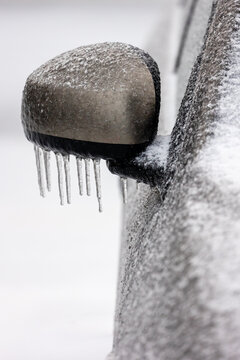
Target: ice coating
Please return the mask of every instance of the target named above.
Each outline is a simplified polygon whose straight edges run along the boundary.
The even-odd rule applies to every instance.
[[[23,95],[22,110],[22,119],[26,134],[29,138],[31,133],[54,136],[60,138],[113,144],[140,144],[151,140],[156,135],[160,103],[160,84],[159,73],[157,65],[147,53],[130,45],[119,43],[102,43],[78,48],[60,55],[43,65],[28,77]]]

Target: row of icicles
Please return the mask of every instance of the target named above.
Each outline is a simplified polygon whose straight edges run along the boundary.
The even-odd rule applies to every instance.
[[[47,191],[51,191],[51,177],[50,162],[51,152],[43,149],[35,144],[34,149],[36,160],[37,171],[40,194],[42,197],[46,197],[46,187]],[[71,188],[70,165],[70,155],[63,155],[57,151],[55,154],[57,167],[58,179],[58,183],[60,202],[61,205],[64,205],[65,201],[65,193],[64,186],[66,189],[66,193],[67,203],[70,204],[71,202]],[[84,191],[83,160],[85,165],[85,171],[86,193],[89,197],[91,195],[90,174],[90,159],[77,156],[76,159],[77,172],[78,178],[79,193],[82,197]],[[98,201],[99,208],[99,212],[103,212],[102,199],[101,184],[100,163],[100,159],[93,159],[93,163],[96,187],[96,193]],[[123,200],[124,204],[128,203],[127,202],[127,178],[121,177]],[[64,177],[65,179],[65,186],[64,183]]]

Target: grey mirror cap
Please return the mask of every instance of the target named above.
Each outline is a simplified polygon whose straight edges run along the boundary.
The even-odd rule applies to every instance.
[[[27,80],[23,93],[22,110],[22,121],[25,132],[28,139],[42,146],[53,150],[95,157],[99,151],[105,147],[102,158],[108,158],[108,146],[111,145],[110,150],[116,145],[127,149],[126,154],[135,149],[140,151],[152,141],[157,131],[160,103],[160,77],[158,67],[154,60],[145,52],[130,45],[119,43],[103,43],[94,45],[84,46],[60,55],[49,61],[31,74]],[[88,143],[92,144],[95,151],[88,151]]]

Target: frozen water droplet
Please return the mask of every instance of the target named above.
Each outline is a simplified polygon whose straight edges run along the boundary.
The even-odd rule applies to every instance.
[[[63,158],[64,163],[65,177],[66,186],[67,202],[69,205],[71,202],[71,186],[70,169],[70,156],[68,155],[64,155]]]
[[[79,192],[82,197],[83,194],[83,179],[82,162],[82,158],[80,157],[76,157],[77,168],[78,178]]]
[[[103,211],[102,204],[101,186],[100,166],[100,161],[99,159],[95,159],[94,161],[93,159],[94,169],[95,177],[96,187],[96,191],[98,200],[99,208],[99,212],[101,212]]]
[[[44,161],[45,167],[46,180],[47,188],[48,191],[51,191],[51,178],[50,165],[50,161],[51,155],[50,151],[43,150]]]
[[[86,181],[86,191],[88,196],[92,195],[91,194],[90,176],[90,159],[85,159],[85,165]]]
[[[57,166],[58,176],[58,182],[59,190],[60,204],[63,205],[64,205],[64,194],[63,177],[63,170],[62,155],[59,153],[55,153]]]
[[[45,192],[44,175],[44,168],[43,159],[43,155],[42,151],[39,146],[35,145],[34,144],[34,148],[36,160],[37,170],[38,178],[38,182],[39,186],[40,194],[42,197],[45,197]]]
[[[123,177],[121,177],[122,186],[123,202],[125,205],[127,202],[127,178]]]

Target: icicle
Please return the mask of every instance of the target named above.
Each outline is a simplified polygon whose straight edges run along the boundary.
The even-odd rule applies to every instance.
[[[64,195],[63,178],[63,172],[62,155],[59,153],[55,153],[57,165],[58,177],[59,194],[60,200],[60,204],[63,205],[64,205]]]
[[[80,157],[76,157],[77,168],[78,178],[79,192],[82,197],[83,194],[83,181],[82,164],[82,158]]]
[[[94,169],[95,177],[96,187],[96,191],[98,200],[99,208],[99,212],[101,212],[103,211],[102,204],[101,186],[100,168],[100,161],[99,159],[95,159],[94,161],[93,159]]]
[[[38,182],[39,186],[40,194],[42,197],[45,197],[44,174],[43,157],[42,150],[36,145],[34,145],[34,149],[36,158],[37,171],[38,177]]]
[[[85,164],[86,180],[86,187],[87,195],[90,196],[91,194],[90,178],[90,159],[85,159]]]
[[[65,177],[66,186],[67,202],[69,205],[71,202],[71,186],[70,169],[70,156],[68,155],[64,155],[63,158],[64,163]]]
[[[123,177],[121,177],[122,186],[123,202],[125,205],[127,202],[127,178]]]
[[[138,192],[139,188],[139,181],[136,180],[136,189]]]
[[[38,148],[35,144],[34,146],[34,149],[36,162],[37,172],[38,182],[40,193],[41,197],[42,195],[42,187],[41,183],[40,168],[39,159]]]
[[[46,180],[47,188],[48,191],[51,191],[51,178],[50,165],[50,161],[51,155],[50,151],[43,150],[44,161],[45,167]]]

